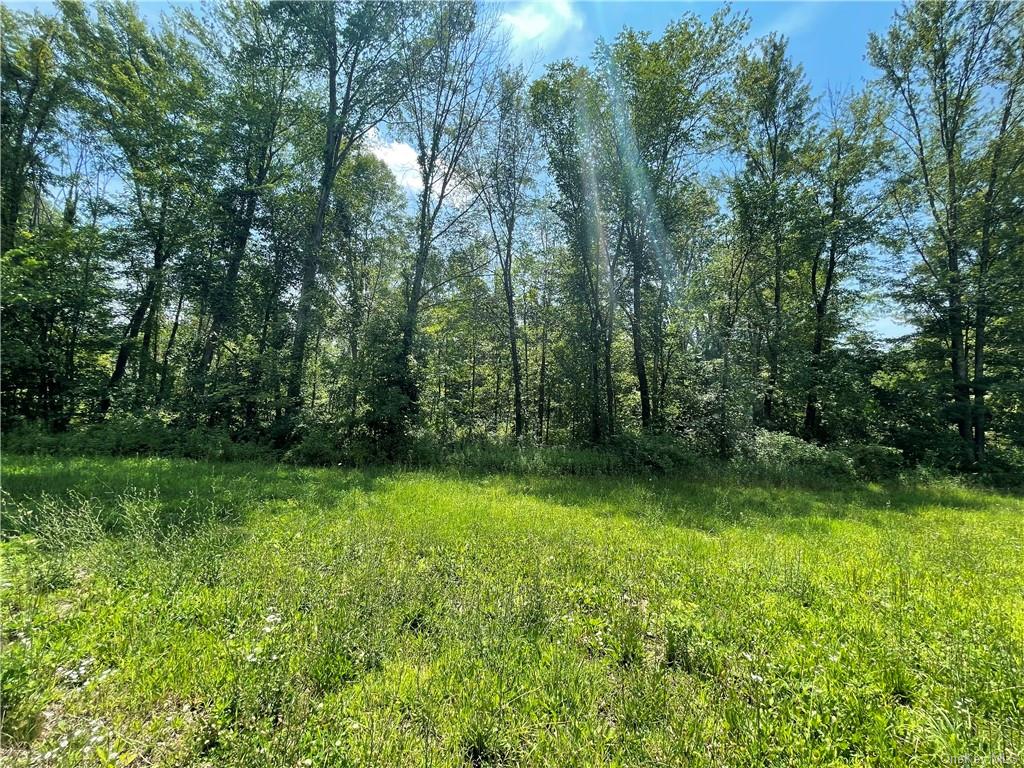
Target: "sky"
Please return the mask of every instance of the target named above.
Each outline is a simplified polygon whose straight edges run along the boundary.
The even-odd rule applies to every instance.
[[[750,20],[750,40],[774,31],[789,38],[792,58],[803,65],[811,84],[818,92],[855,86],[874,75],[864,58],[869,32],[886,30],[898,5],[891,2],[754,2],[732,4],[734,11],[747,14]],[[523,0],[514,2],[499,2],[501,18],[522,61],[542,65],[566,57],[587,58],[599,38],[611,39],[625,26],[647,31],[656,38],[669,22],[690,11],[706,19],[721,7],[721,3],[638,0],[629,3],[624,0],[577,2],[569,0]]]

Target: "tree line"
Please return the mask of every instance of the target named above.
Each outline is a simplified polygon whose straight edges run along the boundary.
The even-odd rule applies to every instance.
[[[724,7],[706,20],[686,12],[657,36],[629,29],[597,43],[588,61],[558,61],[537,74],[516,66],[494,6],[460,3],[223,1],[199,13],[182,7],[154,22],[128,2],[63,2],[51,13],[2,10],[2,418],[4,431],[36,423],[56,432],[140,414],[183,429],[219,429],[239,440],[284,446],[315,439],[387,459],[419,439],[442,445],[489,438],[542,443],[609,442],[636,435],[665,435],[729,457],[758,430],[788,433],[822,445],[871,444],[899,448],[908,459],[964,468],[1024,461],[1024,39],[1024,9],[1008,2],[906,4],[866,46],[876,77],[861,89],[816,94],[780,35],[749,40],[747,17]],[[899,338],[878,338],[869,319],[884,310],[906,321]],[[409,158],[399,179],[382,159],[390,152]]]

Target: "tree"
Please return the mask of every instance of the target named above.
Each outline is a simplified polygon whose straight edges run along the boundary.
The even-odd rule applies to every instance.
[[[254,0],[234,0],[216,6],[208,18],[201,19],[187,13],[183,16],[187,29],[196,39],[212,77],[215,124],[211,141],[221,166],[214,215],[218,230],[216,280],[212,290],[209,328],[195,369],[195,391],[200,398],[205,394],[207,373],[224,336],[236,316],[236,295],[242,264],[255,221],[258,204],[282,172],[273,168],[286,143],[288,131],[295,121],[291,97],[297,82],[297,65],[286,43],[286,31],[278,18]]]
[[[42,185],[47,175],[46,157],[58,131],[60,115],[74,95],[73,80],[69,65],[69,47],[72,43],[58,18],[37,12],[30,14],[11,11],[6,7],[0,9],[0,24],[3,28],[0,71],[3,86],[0,90],[0,119],[2,126],[2,152],[0,156],[3,172],[0,182],[0,255],[15,246],[23,203],[29,183],[34,180],[37,187]]]
[[[350,435],[361,421],[362,411],[372,394],[368,390],[373,386],[370,355],[388,351],[373,348],[371,335],[385,319],[382,314],[396,312],[395,287],[399,267],[408,256],[404,230],[407,223],[402,213],[403,199],[390,170],[372,155],[360,153],[351,157],[338,174],[329,231],[337,258],[333,297],[338,310],[337,329],[347,348],[341,369],[345,380],[337,384],[347,408],[346,432]]]
[[[1009,3],[966,3],[939,2],[903,7],[886,35],[871,35],[868,56],[881,73],[881,83],[894,103],[892,129],[902,148],[903,176],[893,192],[903,224],[903,235],[927,271],[924,278],[940,297],[953,401],[950,418],[956,428],[965,462],[981,460],[985,445],[984,354],[988,307],[983,297],[980,306],[980,353],[976,347],[975,378],[973,388],[968,365],[968,321],[972,308],[977,321],[978,307],[971,307],[966,294],[969,262],[975,257],[971,226],[976,220],[989,234],[978,247],[989,251],[979,260],[979,275],[990,269],[992,217],[1004,171],[1020,161],[1002,156],[1005,138],[1020,127],[1021,112],[1013,106],[1021,83],[1020,43],[1021,9]],[[993,137],[989,143],[977,141],[977,136]],[[972,415],[972,388],[976,401]],[[981,205],[972,205],[979,194]]]
[[[406,401],[406,417],[415,419],[419,408],[419,388],[414,369],[414,347],[420,311],[426,296],[452,280],[441,276],[437,253],[443,238],[454,233],[477,202],[469,186],[468,150],[494,105],[489,81],[496,70],[496,53],[492,46],[493,21],[469,1],[433,5],[412,29],[407,44],[413,54],[407,59],[406,92],[401,105],[402,132],[408,135],[417,154],[419,188],[416,203],[413,261],[405,278],[405,306],[401,321],[401,345],[395,365],[395,381],[400,396]],[[400,432],[405,425],[393,425]]]
[[[39,419],[54,429],[63,430],[80,411],[83,403],[101,387],[104,373],[103,359],[113,344],[109,306],[111,294],[108,247],[99,228],[93,224],[79,225],[62,221],[43,225],[1,256],[4,279],[2,343],[3,421],[5,429],[18,421]]]
[[[728,9],[716,12],[706,25],[694,13],[668,25],[659,40],[651,41],[647,35],[626,29],[611,46],[600,44],[596,52],[597,76],[606,95],[615,155],[615,214],[619,219],[630,272],[630,298],[626,304],[631,333],[643,429],[651,428],[655,400],[651,395],[645,334],[660,348],[662,334],[648,331],[643,296],[646,282],[656,282],[655,293],[663,297],[672,272],[672,236],[687,224],[681,189],[692,178],[710,146],[712,123],[722,109],[729,69],[747,22],[730,16]],[[663,301],[654,302],[654,326],[660,326]],[[661,348],[652,351],[660,359]]]
[[[813,327],[803,432],[808,439],[824,441],[819,397],[824,351],[839,327],[834,316],[837,293],[843,290],[843,282],[861,275],[866,256],[864,247],[879,237],[882,212],[879,180],[889,148],[884,132],[884,116],[866,95],[844,99],[833,99],[823,131],[810,142],[801,161],[807,165],[808,187],[805,202],[800,205],[806,211],[801,233],[810,261],[806,282],[813,313]]]
[[[529,118],[525,74],[520,70],[501,74],[494,121],[483,157],[479,159],[480,190],[490,232],[499,264],[507,318],[507,327],[514,401],[514,436],[518,439],[524,435],[526,424],[515,299],[515,275],[513,262],[518,222],[526,212],[528,191],[539,157],[539,148]]]
[[[608,181],[600,160],[612,156],[611,135],[602,129],[601,111],[606,108],[602,92],[588,71],[570,62],[550,65],[546,75],[531,86],[531,109],[543,139],[550,171],[559,195],[552,208],[562,223],[572,260],[566,292],[587,318],[587,330],[580,329],[587,355],[586,372],[589,406],[589,438],[596,443],[615,434],[615,387],[613,377],[613,346],[615,331],[617,281],[620,232],[610,231],[608,213],[603,201],[609,197],[605,189]],[[600,392],[604,392],[603,416],[601,412]],[[603,362],[603,380],[599,369]]]
[[[325,2],[319,1],[306,3],[277,3],[273,5],[291,27],[295,48],[306,52],[305,66],[326,86],[326,101],[318,101],[323,141],[315,206],[307,243],[303,250],[303,262],[290,359],[287,389],[290,413],[294,414],[301,404],[301,389],[321,265],[325,223],[335,179],[341,167],[363,138],[392,113],[405,91],[406,51],[403,45],[403,27],[409,9],[401,2]]]
[[[764,422],[774,423],[780,393],[781,369],[787,337],[784,327],[786,283],[791,266],[786,242],[793,236],[794,202],[797,180],[797,157],[806,137],[811,105],[809,90],[801,67],[793,65],[786,53],[786,39],[771,35],[759,43],[757,52],[741,54],[737,67],[734,101],[723,115],[724,130],[733,148],[744,161],[743,169],[732,185],[733,204],[743,236],[743,247],[752,249],[751,276],[761,285],[752,295],[756,302],[768,371],[761,409]]]
[[[132,5],[119,2],[105,2],[96,6],[94,19],[82,4],[68,3],[61,7],[65,20],[74,35],[79,58],[76,63],[84,93],[84,110],[89,122],[104,134],[117,152],[127,199],[126,210],[151,256],[149,265],[141,271],[141,290],[134,294],[134,308],[128,320],[105,394],[100,402],[100,413],[106,413],[111,404],[111,396],[123,380],[139,336],[143,335],[139,365],[139,382],[146,380],[157,323],[162,309],[165,268],[180,247],[190,227],[190,208],[202,195],[209,163],[203,136],[208,127],[207,110],[208,80],[187,41],[166,21],[155,31],[150,30]]]

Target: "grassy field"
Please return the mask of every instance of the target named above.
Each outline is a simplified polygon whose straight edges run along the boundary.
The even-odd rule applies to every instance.
[[[3,612],[3,763],[11,765],[463,766],[1006,765],[1024,761],[1024,504],[1020,499],[944,484],[895,488],[864,485],[833,491],[772,488],[705,479],[552,478],[301,469],[167,460],[57,459],[4,456]]]

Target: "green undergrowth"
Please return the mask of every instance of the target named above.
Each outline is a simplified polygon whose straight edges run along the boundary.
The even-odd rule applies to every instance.
[[[445,471],[346,470],[163,459],[3,457],[3,755],[9,765],[324,766],[943,765],[1024,760],[1024,507],[1019,498],[941,481],[891,486],[862,483],[815,490],[721,477],[573,477]]]

